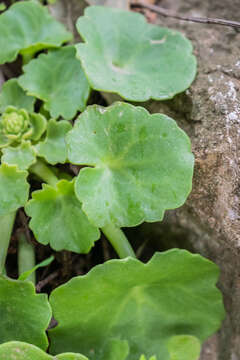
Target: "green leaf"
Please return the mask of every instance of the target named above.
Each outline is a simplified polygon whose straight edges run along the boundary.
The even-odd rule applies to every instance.
[[[44,352],[35,346],[31,344],[24,343],[24,342],[13,341],[0,345],[0,354],[1,360],[89,360],[84,356],[79,354],[67,353],[63,354],[53,357]]]
[[[31,269],[22,273],[21,274],[18,279],[23,281],[27,280],[30,275],[34,272],[41,267],[43,267],[47,266],[52,263],[53,259],[54,261],[54,256],[50,256],[50,257],[46,259],[40,263],[35,266]]]
[[[30,113],[29,115],[30,117],[30,121],[32,129],[32,135],[31,133],[30,139],[36,141],[40,139],[42,135],[45,131],[47,126],[47,122],[46,118],[42,115],[38,113]]]
[[[92,88],[103,91],[116,93],[126,99],[134,101],[145,101],[151,98],[158,100],[168,99],[188,88],[196,76],[196,59],[192,54],[192,45],[183,35],[178,32],[147,23],[143,15],[118,9],[112,9],[107,7],[93,6],[85,9],[85,16],[78,18],[77,28],[85,43],[77,44],[77,56],[80,60]]]
[[[8,106],[13,106],[19,109],[24,109],[28,111],[29,112],[33,112],[35,100],[35,98],[27,95],[19,85],[17,79],[11,79],[9,80],[3,84],[0,96],[0,113],[3,113]]]
[[[180,335],[179,336],[175,336],[170,339],[168,343],[168,348],[170,355],[170,360],[198,360],[200,355],[201,345],[200,341],[195,337],[194,336]]]
[[[2,158],[2,162],[7,164],[10,165],[17,165],[20,170],[27,170],[30,166],[36,162],[36,155],[34,149],[29,141],[23,141],[20,146],[15,147],[11,147],[3,148],[2,151],[3,155]]]
[[[42,54],[36,59],[31,61],[28,65],[24,66],[24,72],[26,73],[19,78],[19,84],[26,90],[29,95],[35,96],[45,102],[45,109],[50,112],[51,116],[54,118],[61,116],[66,119],[72,119],[76,114],[78,110],[83,111],[86,105],[89,95],[90,88],[81,66],[81,64],[76,58],[76,49],[72,46],[68,46],[58,50],[52,51],[47,54]]]
[[[219,328],[224,315],[224,311],[221,294],[215,285],[218,279],[219,270],[215,264],[200,256],[183,250],[175,249],[162,253],[156,253],[146,265],[134,258],[128,258],[120,260],[111,260],[95,267],[86,275],[76,277],[53,291],[50,297],[54,317],[58,323],[57,327],[50,331],[51,346],[49,351],[54,354],[63,350],[83,353],[92,360],[97,360],[99,355],[109,338],[116,338],[128,341],[130,351],[127,359],[139,359],[143,353],[148,358],[155,355],[158,360],[169,360],[168,344],[171,336],[186,334],[197,337],[202,342]]]
[[[16,211],[19,207],[24,206],[28,199],[29,189],[29,185],[26,180],[28,174],[26,171],[22,171],[18,170],[17,166],[2,163],[0,167],[0,216],[2,216],[12,212]]]
[[[194,159],[191,151],[189,138],[177,125],[173,119],[161,114],[151,115],[143,108],[120,102],[106,108],[95,106],[88,107],[75,123],[74,127],[67,136],[67,142],[69,150],[68,155],[69,161],[75,164],[89,165],[95,168],[85,168],[81,170],[77,178],[75,189],[78,198],[83,204],[83,209],[92,223],[101,228],[110,222],[120,227],[127,226],[134,226],[144,221],[152,222],[162,220],[165,210],[181,206],[185,201],[191,189]]]
[[[61,354],[56,357],[52,358],[52,360],[89,360],[86,357],[80,354],[70,353],[63,353],[65,354]],[[37,358],[36,360],[38,360]]]
[[[129,346],[127,341],[126,340],[112,339],[110,340],[109,340],[103,348],[102,354],[100,356],[100,360],[125,360],[129,354]]]
[[[58,122],[52,118],[48,123],[47,128],[47,135],[44,141],[37,144],[36,148],[38,155],[45,158],[48,163],[54,165],[58,163],[65,163],[67,159],[67,150],[65,141],[65,137],[67,133],[72,127],[70,123],[66,121],[62,121]]]
[[[53,48],[61,46],[62,43],[71,40],[72,36],[69,32],[67,32],[63,25],[55,20],[49,13],[46,7],[42,6],[35,1],[21,1],[11,6],[7,11],[0,15],[0,46],[1,50],[0,57],[0,64],[14,61],[19,53],[26,57],[30,57],[40,50],[47,48]]]
[[[46,350],[48,346],[48,340],[45,332],[51,319],[51,309],[46,294],[35,294],[35,290],[34,286],[31,282],[25,281],[13,280],[8,278],[0,277],[0,312],[1,316],[0,337],[0,343],[14,340],[28,342]]]
[[[28,202],[25,208],[27,214],[32,218],[29,225],[39,242],[45,245],[50,244],[53,249],[57,251],[63,250],[63,249],[80,253],[88,253],[96,240],[100,237],[99,230],[90,223],[81,208],[81,204],[76,197],[74,193],[74,182],[69,182],[66,180],[62,180],[58,182],[56,187],[54,187],[44,184],[42,190],[33,192],[32,197],[33,199]]]

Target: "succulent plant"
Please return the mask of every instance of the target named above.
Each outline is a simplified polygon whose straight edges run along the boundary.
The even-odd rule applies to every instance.
[[[14,107],[10,106],[5,110],[0,119],[0,147],[2,148],[14,143],[21,143],[22,140],[31,140],[35,141],[39,139],[45,130],[47,123],[45,118],[40,114],[33,113],[29,113],[24,109],[18,109]]]

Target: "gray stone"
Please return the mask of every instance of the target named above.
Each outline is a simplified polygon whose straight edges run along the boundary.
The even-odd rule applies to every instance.
[[[157,102],[151,102],[146,105],[151,112],[163,112],[175,118],[179,124],[191,137],[192,145],[196,160],[193,188],[192,192],[186,204],[180,209],[167,215],[163,224],[155,225],[155,233],[161,233],[162,228],[170,228],[174,246],[176,234],[178,238],[178,246],[182,246],[198,252],[217,263],[221,269],[221,274],[219,286],[223,293],[227,314],[226,319],[219,334],[208,341],[203,351],[201,360],[240,360],[240,263],[239,259],[240,249],[240,165],[240,130],[240,31],[232,28],[215,25],[206,25],[180,21],[168,18],[159,17],[159,24],[182,31],[193,42],[194,50],[198,60],[198,74],[191,88],[183,94],[177,96],[172,100],[161,103]],[[181,0],[174,2],[170,0],[161,0],[160,5],[185,15],[206,17],[224,18],[230,20],[239,20],[239,0],[224,1],[214,0],[209,1]]]

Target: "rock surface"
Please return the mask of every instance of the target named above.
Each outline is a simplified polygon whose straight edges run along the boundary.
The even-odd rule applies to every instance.
[[[147,106],[151,112],[164,112],[176,119],[181,127],[188,133],[191,138],[196,161],[193,190],[185,206],[166,217],[165,224],[155,227],[156,233],[161,233],[161,228],[171,226],[173,239],[177,234],[179,247],[184,240],[184,247],[189,247],[216,262],[221,267],[221,274],[219,286],[223,293],[227,316],[219,335],[208,341],[203,351],[201,360],[240,360],[240,263],[239,259],[240,249],[240,151],[240,29],[215,25],[206,25],[180,21],[168,18],[158,18],[158,24],[182,31],[193,42],[194,50],[198,60],[198,75],[190,89],[184,94],[179,95],[172,100],[161,103],[152,102]],[[239,21],[239,0],[208,1],[182,0],[175,2],[170,0],[162,0],[159,5],[185,15],[221,18]]]

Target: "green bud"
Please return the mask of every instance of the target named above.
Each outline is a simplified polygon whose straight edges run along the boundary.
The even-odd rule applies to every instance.
[[[4,114],[3,117],[3,128],[5,133],[8,134],[16,134],[16,135],[22,132],[22,130],[24,130],[25,125],[25,121],[22,115],[20,115],[17,113],[12,113],[8,114]]]
[[[2,116],[1,126],[2,130],[2,133],[8,138],[14,141],[21,138],[22,136],[30,130],[30,124],[29,117],[28,113],[24,110],[23,109],[19,110],[13,107],[8,107],[5,112]]]
[[[23,141],[29,140],[32,141],[38,141],[46,130],[47,124],[46,118],[40,114],[34,113],[29,113],[24,109],[18,109],[12,106],[8,106],[5,111],[0,118],[0,149],[8,146],[11,144],[17,145]]]

